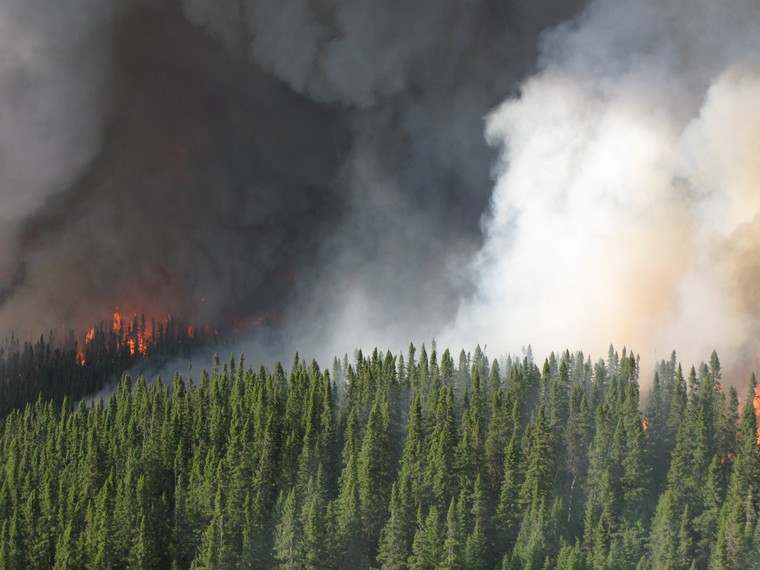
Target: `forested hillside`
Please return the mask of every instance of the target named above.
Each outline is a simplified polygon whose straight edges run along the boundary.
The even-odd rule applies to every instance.
[[[63,338],[52,331],[35,342],[22,342],[14,336],[0,343],[0,417],[40,397],[60,404],[66,396],[75,400],[94,393],[149,356],[154,367],[169,359],[188,354],[195,348],[211,344],[217,337],[219,331],[208,326],[200,328],[169,316],[162,322],[146,321],[145,317],[122,318],[117,309],[112,321],[105,321],[92,328],[83,339],[76,339],[72,331]]]
[[[92,407],[41,400],[0,420],[0,568],[386,568],[625,569],[760,568],[760,527],[757,523],[759,469],[754,376],[742,405],[735,389],[723,390],[718,356],[685,374],[675,357],[660,363],[641,412],[637,358],[611,349],[606,361],[593,362],[581,353],[552,355],[537,365],[529,352],[522,360],[489,361],[480,349],[453,359],[448,349],[440,355],[434,347],[410,348],[406,356],[378,352],[334,362],[330,372],[296,357],[287,373],[278,363],[272,370],[247,368],[243,358],[215,365],[195,383],[176,376],[170,385],[123,378],[111,398]]]

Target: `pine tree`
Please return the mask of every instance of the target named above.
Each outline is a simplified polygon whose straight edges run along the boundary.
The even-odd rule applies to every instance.
[[[703,511],[694,521],[694,529],[699,538],[694,553],[694,557],[699,567],[707,567],[710,554],[715,548],[720,510],[723,501],[722,492],[720,463],[717,455],[713,457],[703,489],[702,495]]]
[[[447,505],[457,491],[453,470],[456,444],[456,429],[454,413],[454,395],[451,389],[442,388],[439,392],[434,417],[434,426],[429,438],[428,453],[425,463],[426,467],[425,486],[436,505]]]
[[[301,545],[302,553],[301,559],[307,568],[330,568],[327,549],[326,520],[325,506],[323,494],[324,493],[321,472],[320,470],[316,478],[311,478],[307,486],[306,495],[302,506],[300,519],[302,527]]]
[[[92,566],[99,568],[104,568],[111,564],[113,559],[113,547],[111,539],[112,535],[112,514],[113,476],[111,475],[106,481],[98,494],[95,505],[94,532],[94,541],[91,556]]]
[[[474,569],[491,567],[495,561],[492,558],[490,515],[488,504],[481,478],[477,477],[472,493],[472,529],[466,540],[464,552],[465,567]]]
[[[444,538],[439,513],[434,504],[426,517],[423,521],[421,510],[418,513],[418,527],[414,537],[412,548],[412,554],[409,559],[409,570],[425,570],[437,568],[442,557],[443,546]]]
[[[469,405],[466,404],[462,414],[460,434],[454,454],[454,463],[458,478],[458,488],[472,488],[476,479],[480,476],[480,467],[483,463],[484,441],[483,433],[484,429],[483,414],[483,395],[480,384],[480,372],[476,369],[473,375],[473,387]]]
[[[274,554],[279,568],[300,568],[301,554],[301,531],[298,519],[295,488],[291,488],[286,495],[281,495],[278,501],[277,512],[278,522],[275,529]]]
[[[563,543],[558,554],[556,570],[582,570],[587,567],[584,562],[584,557],[580,545],[577,541],[574,545]]]
[[[653,564],[654,568],[675,568],[677,563],[679,514],[677,510],[677,503],[671,491],[667,489],[660,498],[652,525],[651,540],[651,547]]]
[[[464,525],[459,514],[457,506],[457,500],[453,497],[448,508],[446,523],[446,537],[443,548],[443,557],[440,564],[440,567],[447,570],[457,570],[464,568],[463,561],[463,541]]]
[[[332,525],[336,531],[334,556],[338,561],[338,565],[343,568],[349,568],[357,566],[367,550],[362,531],[359,497],[358,472],[357,466],[359,453],[358,428],[356,415],[352,409],[348,419],[343,455],[346,464],[340,477],[338,498],[332,503],[330,510],[334,521]]]
[[[417,395],[413,400],[410,409],[402,458],[399,479],[409,486],[411,497],[416,504],[420,504],[427,500],[429,492],[425,484],[425,462],[426,446],[423,422],[421,397]]]
[[[525,508],[538,505],[548,494],[554,483],[556,459],[555,438],[546,418],[544,406],[540,405],[535,421],[531,424],[530,429],[525,435],[526,443],[526,465],[525,476],[522,486],[520,496],[521,505]]]
[[[409,526],[406,517],[405,507],[397,489],[397,483],[392,484],[389,518],[381,533],[377,560],[383,569],[392,570],[402,570],[406,568],[410,550],[409,537]]]
[[[741,568],[752,555],[754,533],[757,517],[757,501],[756,496],[760,474],[760,459],[758,455],[757,432],[757,424],[754,405],[757,385],[756,379],[753,373],[750,380],[749,392],[743,409],[738,453],[732,471],[727,495],[721,509],[720,522],[715,548],[710,559],[710,568],[717,570]]]
[[[389,421],[387,403],[383,398],[377,398],[371,410],[357,465],[358,487],[361,521],[363,534],[370,548],[370,559],[374,557],[381,530],[388,516],[387,509],[391,486],[390,470],[392,457],[389,438]]]
[[[634,526],[645,523],[649,518],[650,493],[651,479],[646,435],[643,428],[643,420],[638,410],[638,391],[634,389],[635,384],[632,382],[626,387],[625,414],[623,421],[625,430],[625,455],[622,461],[622,467],[621,488],[623,493],[624,509],[624,516],[629,525]]]
[[[203,536],[200,557],[200,562],[203,568],[214,568],[221,567],[228,563],[229,550],[226,541],[227,527],[224,514],[224,500],[221,484],[217,488],[214,511],[213,515]]]
[[[515,431],[512,436],[505,452],[504,465],[504,476],[496,509],[496,524],[499,540],[509,550],[513,546],[517,536],[521,514],[519,499],[519,491],[522,486],[522,474],[520,469],[522,462],[519,445]]]
[[[666,480],[669,455],[667,444],[668,432],[665,396],[659,373],[655,371],[653,382],[648,397],[645,417],[647,426],[646,433],[649,444],[650,467],[655,488],[659,492]]]
[[[729,389],[728,397],[721,393],[719,403],[719,414],[717,422],[718,427],[717,442],[717,453],[720,458],[721,470],[721,486],[724,491],[727,487],[730,474],[730,469],[738,450],[737,425],[739,425],[739,401],[736,389],[732,385]]]
[[[541,569],[545,566],[547,557],[551,554],[551,537],[553,533],[552,522],[545,506],[546,498],[542,498],[537,502],[531,505],[522,522],[513,553],[513,557],[519,560],[522,567],[527,570]]]

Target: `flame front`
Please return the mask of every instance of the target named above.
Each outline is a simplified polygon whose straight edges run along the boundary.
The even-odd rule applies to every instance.
[[[278,318],[277,313],[256,315],[246,319],[232,320],[224,324],[201,323],[184,321],[167,314],[163,317],[146,319],[145,315],[137,311],[124,311],[115,305],[109,319],[90,329],[78,345],[77,360],[79,365],[92,364],[106,354],[114,355],[106,358],[122,357],[135,358],[145,357],[157,350],[164,350],[167,342],[178,345],[197,344],[212,342],[226,332],[237,333],[274,323]]]
[[[172,318],[168,315],[160,321],[160,325],[155,325],[155,320],[147,321],[144,316],[140,316],[135,312],[131,320],[123,316],[118,306],[113,309],[111,322],[106,326],[101,325],[101,330],[109,335],[110,340],[117,351],[127,350],[130,356],[146,356],[159,340],[160,329],[166,329]],[[95,345],[98,328],[93,326],[85,335],[84,340],[78,353],[78,362],[82,367],[87,363],[86,352]],[[194,334],[194,327],[188,326],[188,337],[192,338]]]

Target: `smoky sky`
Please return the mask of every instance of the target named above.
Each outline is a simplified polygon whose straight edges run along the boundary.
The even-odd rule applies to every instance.
[[[483,242],[481,219],[489,209],[497,151],[484,140],[484,117],[535,69],[541,33],[576,14],[581,2],[420,1],[412,4],[358,0],[123,1],[75,0],[53,4],[40,0],[0,1],[0,182],[2,189],[0,244],[0,325],[3,331],[35,334],[50,328],[84,330],[114,309],[157,316],[170,312],[194,321],[226,323],[265,316],[273,326],[359,344],[396,335],[430,336],[455,313],[460,299],[475,287],[469,264]]]
[[[494,345],[514,348],[529,341],[540,352],[575,345],[602,356],[611,342],[635,348],[649,364],[675,350],[689,363],[708,358],[713,348],[729,364],[745,373],[758,365],[760,308],[760,117],[760,11],[755,1],[595,0],[576,19],[553,28],[542,39],[537,71],[521,83],[519,96],[508,98],[489,115],[486,133],[501,149],[491,210],[487,215],[484,244],[475,261],[477,292],[463,303],[449,337],[462,340],[474,331]],[[746,376],[729,380],[744,383]]]
[[[53,5],[43,0],[0,0],[0,330],[34,334],[49,328],[84,330],[119,306],[123,313],[173,314],[202,323],[263,322],[280,345],[328,355],[376,345],[393,349],[431,338],[458,348],[487,344],[492,352],[516,352],[529,343],[540,353],[571,347],[602,356],[610,343],[629,346],[651,362],[676,350],[688,361],[706,358],[714,347],[726,360],[756,364],[760,315],[760,71],[760,13],[754,0],[571,0],[567,1],[423,0],[409,4],[388,0],[71,0]]]

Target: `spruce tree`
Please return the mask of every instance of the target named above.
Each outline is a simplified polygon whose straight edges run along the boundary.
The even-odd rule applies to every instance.
[[[381,568],[388,570],[401,570],[406,569],[410,551],[409,536],[409,525],[406,519],[406,509],[403,503],[403,499],[399,497],[399,493],[396,482],[392,484],[389,517],[381,533],[377,559]]]
[[[389,436],[389,421],[387,403],[383,397],[376,399],[370,414],[357,465],[357,476],[361,524],[364,537],[370,549],[368,554],[371,560],[374,556],[381,530],[388,517],[387,509],[391,488],[391,478],[390,474],[392,457]]]
[[[279,568],[299,568],[301,559],[301,531],[299,523],[295,489],[291,488],[287,494],[282,494],[278,500],[277,513],[277,522],[275,530],[274,556]]]
[[[430,509],[427,516],[423,520],[421,508],[418,512],[418,527],[414,537],[412,548],[412,554],[408,560],[409,570],[425,570],[437,568],[442,558],[443,550],[444,536],[439,513],[437,508],[434,504]]]
[[[464,525],[457,507],[457,499],[452,497],[447,514],[446,523],[446,537],[443,548],[443,557],[441,561],[440,567],[447,570],[457,570],[464,568],[463,547],[463,543]]]

